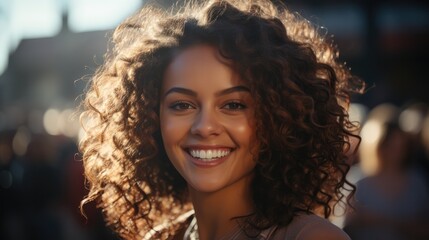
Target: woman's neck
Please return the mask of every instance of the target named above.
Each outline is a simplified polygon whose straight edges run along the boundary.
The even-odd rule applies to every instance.
[[[199,239],[204,240],[217,239],[229,233],[238,227],[237,219],[235,217],[245,216],[251,213],[253,209],[250,187],[252,177],[250,174],[249,176],[238,181],[222,189],[215,192],[200,192],[190,187],[190,193],[194,208],[198,226]]]

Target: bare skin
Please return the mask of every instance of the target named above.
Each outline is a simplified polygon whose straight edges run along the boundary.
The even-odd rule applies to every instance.
[[[234,217],[246,215],[250,213],[253,209],[250,196],[250,191],[249,186],[251,178],[251,174],[248,177],[244,178],[232,185],[217,192],[209,193],[202,193],[190,188],[191,198],[193,203],[198,224],[198,228],[200,239],[204,240],[207,239],[218,239],[237,229],[237,222]]]

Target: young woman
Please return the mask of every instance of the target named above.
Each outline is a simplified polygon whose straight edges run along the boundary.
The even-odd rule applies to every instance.
[[[113,35],[113,48],[93,78],[85,100],[85,110],[82,115],[83,126],[87,133],[80,144],[87,178],[90,185],[90,194],[82,203],[95,200],[104,213],[107,223],[125,239],[349,239],[345,233],[325,219],[331,215],[334,205],[345,198],[341,191],[344,187],[354,188],[344,179],[348,169],[346,158],[353,125],[349,122],[346,110],[349,94],[359,83],[344,66],[338,63],[336,49],[323,38],[309,22],[283,8],[278,9],[268,1],[232,1],[217,0],[201,4],[189,4],[174,14],[147,7],[118,26]]]

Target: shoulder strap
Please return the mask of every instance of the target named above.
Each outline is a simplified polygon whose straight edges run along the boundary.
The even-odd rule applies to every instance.
[[[270,239],[273,234],[277,229],[277,226],[273,226],[269,228],[262,231],[259,235],[258,239],[265,240]]]

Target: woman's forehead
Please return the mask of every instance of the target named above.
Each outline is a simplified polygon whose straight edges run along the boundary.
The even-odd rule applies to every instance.
[[[229,87],[232,85],[244,84],[236,71],[229,65],[222,61],[218,50],[210,45],[197,45],[186,49],[176,55],[168,66],[165,72],[163,82],[163,90],[168,91],[165,89],[174,85],[182,85],[191,84],[198,82],[201,84],[212,82],[216,82],[219,84],[223,83],[225,87]]]

